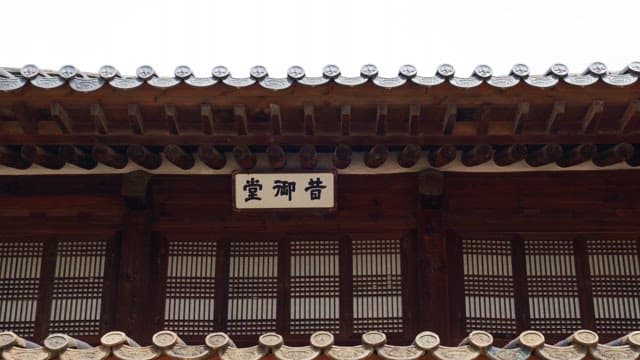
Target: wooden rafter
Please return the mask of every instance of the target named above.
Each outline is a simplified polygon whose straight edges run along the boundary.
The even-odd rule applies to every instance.
[[[169,134],[176,135],[180,135],[180,127],[178,117],[178,110],[175,104],[166,104],[165,107],[165,117]]]
[[[50,107],[51,116],[58,125],[61,131],[65,134],[69,134],[73,132],[73,123],[70,117],[62,105],[58,103],[52,103]]]
[[[136,104],[128,104],[128,116],[130,125],[134,134],[144,134],[144,122],[142,114],[138,105]]]
[[[212,105],[205,103],[200,105],[201,112],[202,128],[204,133],[209,135],[215,133],[215,120],[212,109]]]
[[[90,105],[90,114],[93,119],[96,130],[99,134],[107,134],[109,131],[109,125],[108,120],[102,107],[100,104],[95,103]]]
[[[600,100],[594,100],[589,106],[582,120],[581,125],[581,133],[588,133],[593,131],[598,128],[599,123],[599,119],[603,111],[604,107],[604,101]]]
[[[484,105],[477,111],[479,111],[479,115],[477,123],[477,134],[480,135],[487,135],[489,131],[489,121],[490,115],[492,108],[490,105]]]
[[[25,102],[19,102],[13,107],[13,111],[18,122],[24,133],[29,134],[36,134],[38,130],[37,122],[30,108],[26,104]]]
[[[248,135],[248,122],[247,118],[246,109],[244,105],[235,105],[233,108],[235,123],[236,121],[237,131],[238,135]]]
[[[303,118],[304,134],[308,136],[313,136],[315,133],[316,124],[315,115],[314,105],[312,103],[306,102],[303,107],[304,108],[303,112],[304,112]]]
[[[270,104],[269,106],[270,112],[270,116],[272,133],[275,135],[281,135],[282,133],[282,122],[281,111],[279,105],[275,104]]]
[[[342,136],[349,136],[351,131],[351,105],[349,104],[344,104],[341,106],[340,121],[340,132]]]
[[[443,119],[442,128],[442,134],[451,134],[457,117],[457,105],[454,103],[449,103],[446,107]]]
[[[552,107],[552,109],[545,123],[545,133],[548,134],[556,132],[557,125],[559,121],[565,112],[565,101],[555,101]]]
[[[388,108],[387,104],[377,104],[377,111],[376,116],[375,129],[376,135],[381,136],[386,135],[388,126]]]
[[[632,120],[636,114],[640,109],[640,100],[634,98],[627,106],[624,112],[619,121],[620,132],[624,132],[630,129],[634,123]]]
[[[514,122],[513,133],[516,134],[520,134],[522,131],[524,123],[526,120],[529,113],[530,107],[529,103],[525,102],[522,102],[517,104],[516,110],[514,118]]]

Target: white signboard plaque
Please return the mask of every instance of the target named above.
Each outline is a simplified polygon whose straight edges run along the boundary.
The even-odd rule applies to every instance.
[[[324,209],[331,210],[336,208],[336,191],[335,180],[336,174],[332,172],[297,172],[293,173],[233,173],[234,197],[234,210],[299,209]]]

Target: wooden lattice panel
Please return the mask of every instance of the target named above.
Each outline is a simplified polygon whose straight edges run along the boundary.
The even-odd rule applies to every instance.
[[[230,248],[228,294],[227,333],[234,335],[254,335],[272,331],[276,328],[278,273],[278,245],[277,241],[262,240],[258,241],[237,241],[231,241]]]
[[[94,335],[99,335],[101,330],[100,326],[102,310],[102,301],[105,271],[106,249],[106,241],[60,241],[57,245],[49,328],[49,333],[62,332],[73,336]]]
[[[43,250],[43,242],[22,242],[0,241],[0,329],[10,330],[22,336],[29,337],[34,336],[37,301],[39,290]]]
[[[640,287],[638,283],[640,276],[640,253],[637,240],[587,240],[587,251],[589,262],[589,269],[592,289],[596,331],[608,334],[621,334],[637,329],[640,325]]]
[[[561,335],[573,332],[582,326],[581,317],[573,241],[552,239],[546,240],[529,240],[525,240],[525,255],[530,318],[530,327],[537,330],[553,335]]]
[[[339,295],[340,291],[339,252],[339,240],[335,240],[292,240],[291,245],[291,269],[290,296],[291,300],[290,329],[291,334],[310,334],[316,331],[323,330],[339,333]]]
[[[401,250],[400,240],[395,239],[387,240],[356,240],[352,241],[353,283],[353,333],[362,333],[374,329],[391,333],[399,333],[403,332],[402,281]]]
[[[471,239],[462,240],[465,312],[465,324],[466,332],[481,329],[500,335],[511,336],[517,333],[512,258],[512,246],[510,240],[496,239],[489,240]]]
[[[171,241],[169,245],[165,305],[165,328],[174,330],[185,335],[202,336],[209,332],[213,329],[214,315],[216,275],[216,256],[217,242]]]

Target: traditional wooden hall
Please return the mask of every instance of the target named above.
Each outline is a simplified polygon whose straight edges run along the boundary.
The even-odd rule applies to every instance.
[[[553,64],[545,74],[533,75],[525,64],[516,64],[508,75],[498,76],[482,64],[468,77],[444,64],[431,74],[421,74],[411,65],[402,66],[396,77],[381,77],[375,65],[365,65],[358,76],[344,76],[336,65],[327,65],[319,76],[308,76],[300,66],[289,67],[286,78],[271,77],[263,66],[252,67],[249,77],[233,77],[225,66],[214,67],[209,77],[197,77],[188,66],[179,66],[172,77],[159,76],[150,66],[140,66],[134,76],[123,76],[111,65],[92,74],[67,65],[55,72],[32,65],[0,69],[0,332],[2,360],[150,360],[154,359],[293,360],[431,359],[554,360],[636,360],[640,351],[640,62],[614,72],[598,61],[582,72],[571,72],[564,64]]]

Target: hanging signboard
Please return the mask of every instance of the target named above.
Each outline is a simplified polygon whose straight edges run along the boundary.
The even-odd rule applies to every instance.
[[[304,172],[282,173],[242,173],[238,172],[233,174],[233,193],[234,209],[239,210],[297,209],[321,209],[334,210],[336,206],[336,174],[332,172]]]

